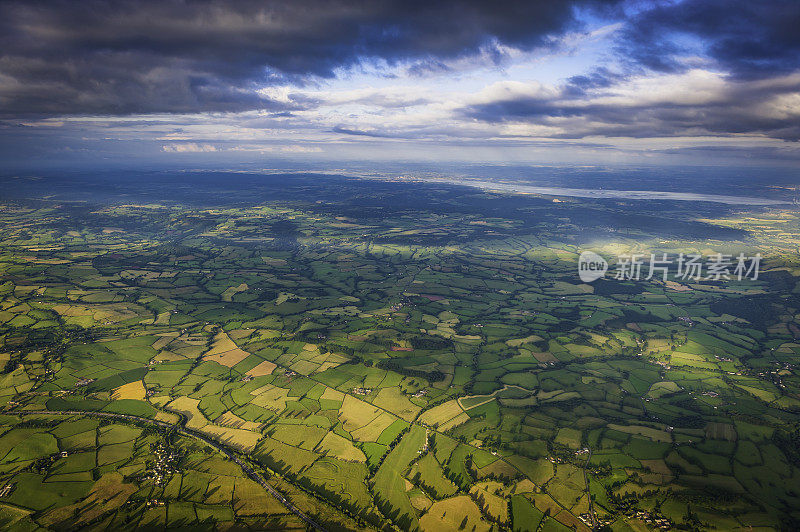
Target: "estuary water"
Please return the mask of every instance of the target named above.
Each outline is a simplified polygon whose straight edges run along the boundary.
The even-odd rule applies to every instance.
[[[480,188],[486,190],[496,190],[521,193],[550,195],[555,196],[603,199],[652,200],[710,202],[721,203],[735,205],[754,205],[758,206],[777,205],[788,205],[792,202],[768,198],[711,194],[687,192],[636,190],[596,189],[553,187],[526,185],[522,184],[468,179],[450,179],[438,179],[434,181]]]

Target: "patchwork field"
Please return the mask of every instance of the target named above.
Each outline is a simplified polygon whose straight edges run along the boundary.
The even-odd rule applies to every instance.
[[[692,213],[673,205],[631,217],[628,204],[496,194],[463,187],[299,176],[277,196],[265,176],[253,193],[191,200],[151,182],[142,190],[151,200],[89,203],[46,198],[0,204],[0,523],[17,529],[132,528],[305,529],[303,522],[236,464],[201,441],[202,437],[239,457],[315,521],[332,530],[655,530],[796,529],[800,519],[800,284],[800,216],[788,209],[748,210],[698,204]],[[610,256],[624,253],[759,252],[765,257],[757,280],[625,281],[608,278],[586,285],[576,275],[577,256],[584,245]],[[119,414],[184,426],[194,439],[131,420],[88,417],[91,412]],[[85,415],[66,418],[41,414],[19,417],[21,411],[79,411]]]

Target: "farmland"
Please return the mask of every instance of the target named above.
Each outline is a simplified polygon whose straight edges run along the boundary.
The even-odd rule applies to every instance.
[[[5,199],[0,206],[0,405],[0,508],[4,524],[20,527],[200,527],[305,528],[303,522],[222,453],[185,434],[86,416],[31,415],[37,411],[114,412],[178,425],[243,457],[305,514],[329,529],[526,530],[654,529],[663,526],[696,530],[793,527],[800,521],[800,284],[800,215],[790,209],[695,205],[687,222],[688,207],[642,201],[640,208],[658,206],[658,216],[630,215],[630,204],[489,193],[465,187],[299,175],[288,185],[267,176],[242,176],[253,191],[246,195],[222,188],[210,198],[171,182],[184,193],[166,193],[162,180],[145,181],[140,191],[112,188],[108,202],[88,201],[76,185],[59,185],[52,196],[27,183],[26,196]],[[580,282],[575,267],[584,247],[609,256],[624,253],[758,252],[766,258],[757,280],[662,282],[658,280]],[[153,462],[155,450],[168,458],[166,467]]]
[[[8,416],[4,419],[5,433],[0,437],[2,477],[4,526],[19,529],[42,527],[51,528],[119,527],[126,528],[179,526],[192,527],[232,524],[237,521],[302,530],[302,523],[225,457],[207,446],[165,430],[117,423],[113,420],[42,415]]]

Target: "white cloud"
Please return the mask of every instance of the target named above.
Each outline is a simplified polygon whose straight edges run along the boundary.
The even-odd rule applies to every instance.
[[[312,153],[323,153],[322,147],[314,146],[291,145],[283,146],[250,144],[245,145],[238,145],[228,149],[231,151],[249,152],[272,153],[284,153],[289,154]]]
[[[162,145],[162,151],[174,153],[193,153],[214,152],[218,150],[214,145],[206,144],[200,144],[190,142],[186,143]]]

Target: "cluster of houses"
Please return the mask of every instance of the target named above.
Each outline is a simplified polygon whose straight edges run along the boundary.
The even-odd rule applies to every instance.
[[[157,444],[153,450],[154,464],[152,470],[145,474],[145,478],[153,478],[155,485],[161,485],[177,471],[177,465],[181,457],[180,453],[162,441]]]
[[[652,526],[657,527],[662,530],[670,530],[673,526],[668,518],[654,516],[649,512],[641,510],[637,510],[633,516],[647,524]]]
[[[661,530],[669,530],[672,528],[672,524],[670,520],[666,518],[654,516],[646,511],[638,510],[627,517],[633,517],[640,520],[651,527],[660,529]],[[595,525],[599,527],[607,526],[612,524],[614,520],[604,520],[598,518],[589,513],[584,513],[579,516],[579,519],[593,530]],[[597,523],[593,523],[593,517],[595,522]]]

